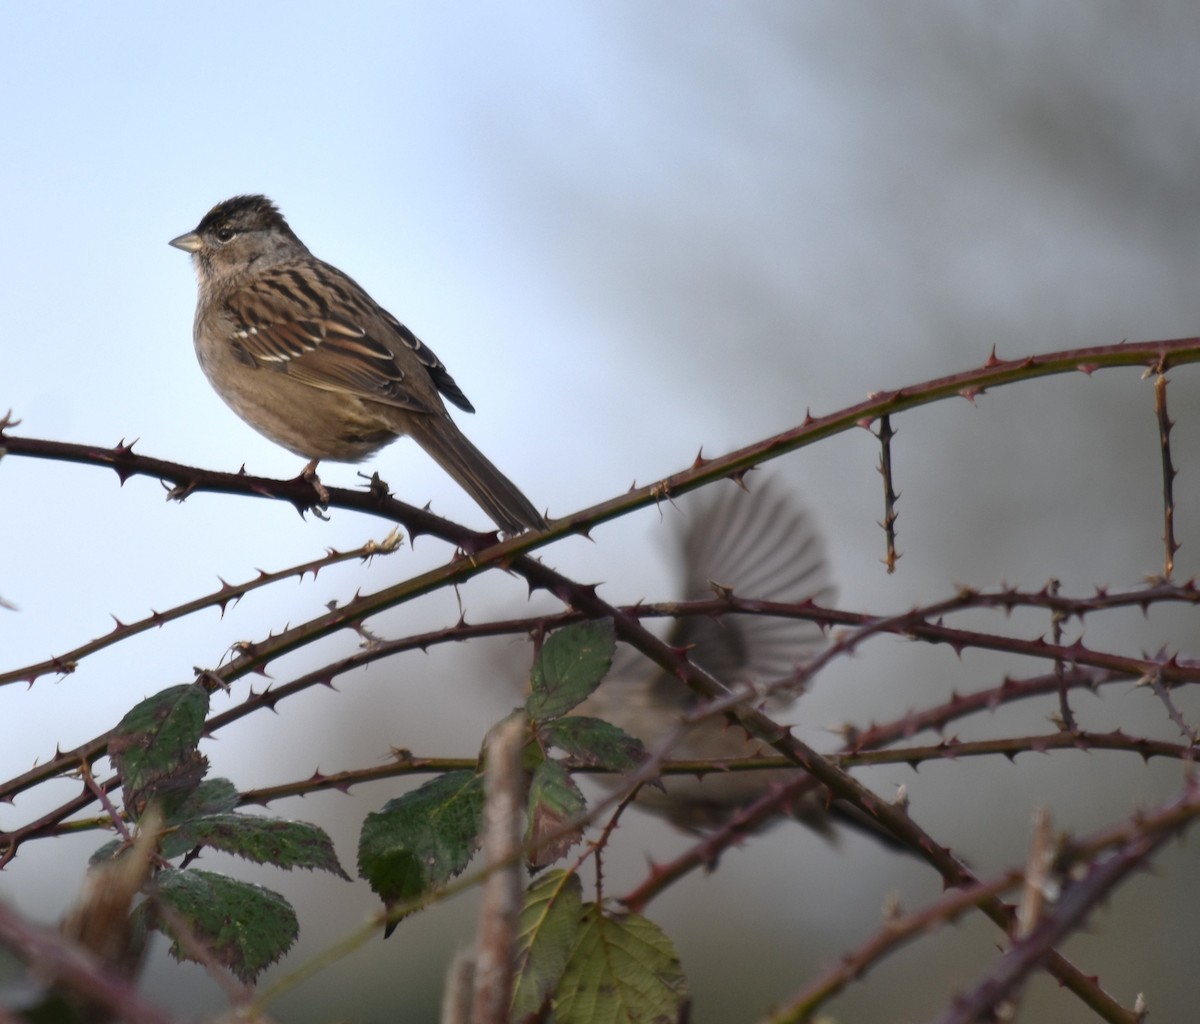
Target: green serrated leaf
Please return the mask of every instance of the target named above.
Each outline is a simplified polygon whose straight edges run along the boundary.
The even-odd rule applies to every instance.
[[[166,822],[168,826],[180,824],[194,818],[233,811],[240,803],[240,795],[238,789],[230,780],[222,778],[205,779],[175,811]]]
[[[227,813],[237,807],[240,801],[238,790],[231,781],[221,778],[204,780],[170,815],[165,822],[167,827],[160,844],[160,854],[168,860],[183,855],[198,844],[189,841],[190,835],[181,827],[200,817]]]
[[[511,1017],[518,1022],[531,1018],[538,1013],[557,986],[566,966],[580,926],[581,884],[577,875],[560,870],[546,871],[528,887],[519,919],[516,940],[516,959]]]
[[[556,747],[583,764],[600,767],[617,772],[627,772],[639,767],[648,755],[642,742],[615,725],[600,719],[584,716],[568,716],[546,723],[538,731],[546,745]]]
[[[281,957],[290,947],[298,935],[298,923],[292,906],[280,895],[262,887],[208,871],[167,869],[159,873],[155,889],[157,899],[176,914],[195,940],[203,944],[208,953],[246,983],[252,983],[261,971]],[[155,915],[154,926],[172,940],[171,954],[177,959],[196,959],[173,933],[171,922],[162,915]]]
[[[363,823],[358,850],[358,871],[389,908],[397,903],[419,897],[439,887],[464,869],[478,848],[484,798],[482,777],[471,771],[461,770],[441,775],[413,791],[388,802],[382,810],[368,815]]]
[[[611,621],[603,620],[570,625],[555,632],[545,642],[534,665],[531,680],[531,693],[526,703],[526,711],[533,720],[542,722],[562,716],[586,698],[598,685],[610,668],[615,648],[615,634]]]
[[[575,945],[552,1000],[557,1024],[668,1024],[684,1020],[689,997],[679,958],[671,940],[656,924],[639,915],[606,915],[594,902],[584,908]]]
[[[552,863],[564,854],[583,837],[582,825],[564,830],[564,824],[577,818],[586,810],[586,802],[581,792],[560,762],[547,759],[535,770],[530,787],[528,806],[529,812],[525,839],[530,869],[536,870]]]
[[[125,807],[136,818],[152,798],[160,798],[168,814],[199,786],[207,768],[207,761],[198,752],[197,748],[209,706],[209,696],[200,684],[187,684],[168,688],[138,704],[125,715],[109,740],[108,751],[122,779]]]
[[[94,867],[100,864],[112,861],[127,845],[123,838],[113,838],[94,851],[89,857],[88,866]]]
[[[286,869],[299,868],[325,870],[349,880],[338,860],[329,836],[319,827],[306,823],[231,813],[209,815],[183,824],[164,840],[162,850],[164,858],[178,856],[198,846],[208,846],[260,863],[269,863]]]

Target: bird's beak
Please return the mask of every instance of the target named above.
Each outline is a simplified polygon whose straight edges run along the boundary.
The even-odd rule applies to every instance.
[[[199,235],[194,232],[189,232],[173,239],[168,243],[172,246],[190,253],[195,253],[203,247],[203,242]]]

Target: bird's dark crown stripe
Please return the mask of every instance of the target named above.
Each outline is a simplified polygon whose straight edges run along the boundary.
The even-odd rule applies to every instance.
[[[244,211],[250,211],[262,214],[269,223],[286,226],[286,222],[274,204],[264,195],[241,195],[222,202],[213,207],[200,222],[196,232],[201,233],[223,222]]]

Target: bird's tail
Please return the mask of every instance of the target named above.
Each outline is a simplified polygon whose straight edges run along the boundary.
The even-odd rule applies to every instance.
[[[448,416],[444,414],[435,416],[412,415],[408,433],[480,506],[505,534],[517,534],[526,529],[543,529],[547,527],[544,518],[518,488],[491,463],[465,436]]]

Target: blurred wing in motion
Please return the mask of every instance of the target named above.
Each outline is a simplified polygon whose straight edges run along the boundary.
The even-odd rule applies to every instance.
[[[716,484],[678,502],[685,522],[676,539],[681,599],[712,598],[714,582],[742,597],[780,602],[827,601],[832,595],[821,536],[800,501],[770,480],[748,493],[730,484]],[[668,640],[674,645],[691,647],[690,659],[727,684],[775,682],[786,678],[823,643],[821,628],[807,621],[751,615],[728,615],[720,618],[688,617],[677,622]],[[606,718],[653,748],[697,700],[681,681],[657,668],[639,653],[622,644],[609,676],[576,713]],[[727,817],[732,810],[753,801],[771,784],[795,776],[787,769],[757,772],[711,773],[700,779],[680,775],[666,780],[666,793],[647,787],[638,795],[641,805],[690,830],[711,827]],[[733,759],[774,752],[720,716],[700,723],[675,747],[674,758]],[[819,796],[796,814],[823,834],[831,831]]]
[[[822,540],[804,506],[769,481],[749,493],[731,485],[708,489],[685,513],[689,518],[679,537],[678,554],[683,571],[681,597],[688,601],[713,597],[713,583],[731,589],[738,596],[776,602],[829,601],[832,597]],[[772,681],[785,678],[824,642],[821,628],[806,621],[758,616],[731,615],[718,620],[692,617],[682,619],[670,639],[677,646],[691,646],[693,659],[723,682]]]

